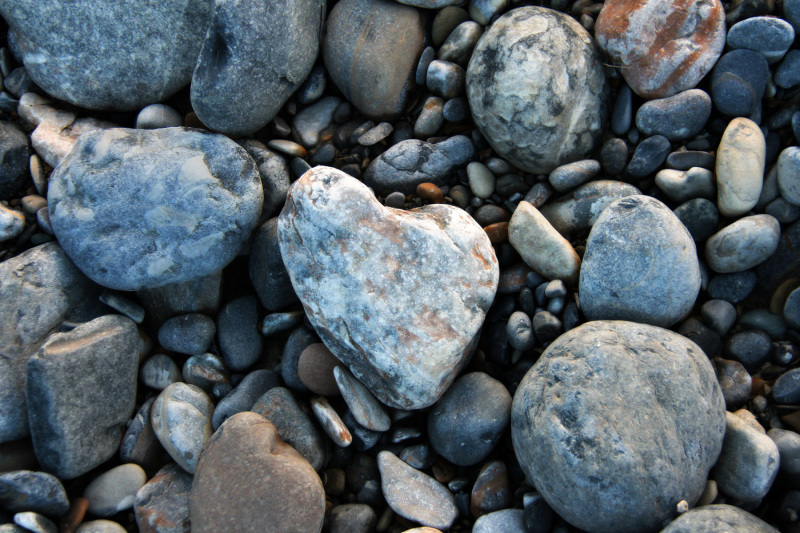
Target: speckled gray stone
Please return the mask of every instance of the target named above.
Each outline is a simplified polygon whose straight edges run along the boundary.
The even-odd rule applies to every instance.
[[[724,228],[710,237],[707,241],[705,247],[705,258],[710,268],[716,272],[725,273],[740,272],[751,268],[763,262],[777,249],[781,235],[780,225],[776,219],[769,215],[753,215],[740,219]]]
[[[214,409],[214,405],[206,393],[196,386],[178,382],[168,386],[160,393],[151,409],[151,423],[156,436],[175,462],[190,474],[194,474],[200,454],[213,432],[211,419]]]
[[[700,271],[695,244],[689,232],[667,206],[652,197],[637,195],[618,200],[604,210],[590,232],[581,268],[579,285],[582,310],[589,320],[608,319],[621,319],[668,327],[679,321],[693,306],[700,289]]]
[[[636,113],[636,126],[645,136],[658,135],[663,135],[671,141],[690,139],[702,131],[711,113],[712,107],[711,99],[705,91],[698,89],[691,89],[666,98],[651,100],[643,104]]]
[[[0,474],[0,507],[9,512],[31,511],[52,516],[62,516],[69,508],[69,501],[65,490],[60,480],[51,474],[25,470],[19,470]]]
[[[164,322],[158,330],[158,341],[165,349],[188,355],[200,355],[208,349],[216,332],[216,325],[210,317],[199,313],[190,313],[174,317]]]
[[[800,148],[796,146],[792,146],[783,150],[779,156],[777,170],[777,181],[781,196],[787,201],[794,205],[800,206]]]
[[[260,2],[240,0],[217,0],[214,15],[199,53],[191,84],[191,104],[199,119],[210,128],[227,134],[238,135],[250,134],[262,128],[274,118],[287,100],[306,78],[313,67],[319,48],[327,0],[271,0]]]
[[[69,256],[86,275],[102,285],[119,290],[136,290],[196,279],[221,269],[236,256],[260,216],[263,194],[260,178],[254,163],[243,148],[223,136],[182,128],[139,130],[117,128],[84,134],[50,177],[48,195],[51,224],[58,240]]]
[[[136,0],[117,1],[112,4],[99,4],[91,0],[60,2],[16,1],[0,3],[0,13],[14,31],[26,70],[37,85],[56,98],[88,109],[137,110],[148,104],[164,100],[189,83],[213,10],[214,0],[173,0],[144,4]],[[79,34],[86,38],[75,38]]]
[[[83,275],[56,243],[51,242],[30,249],[0,263],[0,443],[24,438],[28,435],[29,427],[25,393],[25,365],[49,335],[65,320],[82,321],[92,318],[89,314],[93,305],[97,305],[100,289]]]
[[[328,167],[316,167],[295,182],[277,224],[281,253],[295,289],[314,328],[331,351],[385,404],[405,409],[418,409],[434,403],[466,363],[486,312],[493,299],[499,279],[497,260],[486,234],[470,216],[456,207],[435,204],[409,212],[383,207],[364,184],[342,172]],[[432,282],[441,290],[430,292],[425,289]]]
[[[750,533],[778,533],[778,530],[746,511],[732,505],[722,504],[716,504],[695,508],[673,520],[661,533],[725,533],[733,531],[740,531]]]
[[[528,172],[546,173],[560,165],[586,157],[600,140],[607,113],[607,84],[600,56],[589,33],[572,18],[552,10],[531,5],[509,11],[492,24],[477,43],[467,70],[467,93],[475,123],[496,152],[516,166]]]
[[[652,326],[619,321],[593,321],[568,331],[549,346],[520,383],[513,400],[511,424],[514,449],[526,476],[557,514],[578,528],[598,533],[654,531],[675,514],[676,504],[683,499],[693,505],[704,491],[707,475],[720,453],[725,429],[725,402],[708,358],[696,344],[671,331]]]
[[[68,332],[52,335],[27,365],[26,394],[33,446],[38,460],[43,469],[63,479],[74,479],[103,463],[116,453],[120,443],[121,430],[131,417],[135,409],[139,335],[134,321],[120,315],[107,315],[81,325]]]

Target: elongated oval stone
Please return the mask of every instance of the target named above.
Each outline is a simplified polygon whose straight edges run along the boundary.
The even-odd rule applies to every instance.
[[[459,208],[438,204],[406,212],[382,206],[364,184],[340,171],[327,167],[314,167],[293,184],[277,224],[282,256],[292,283],[313,326],[325,344],[377,398],[388,405],[404,409],[419,409],[433,404],[455,378],[470,355],[487,310],[493,301],[499,278],[497,258],[483,229]]]
[[[757,124],[747,118],[739,117],[731,120],[724,132],[717,152],[716,167],[718,208],[721,214],[728,217],[736,217],[746,213],[756,206],[763,186],[766,152],[766,144],[764,136]]]

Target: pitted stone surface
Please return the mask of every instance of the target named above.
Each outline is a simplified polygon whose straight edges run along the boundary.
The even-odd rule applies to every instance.
[[[595,33],[598,46],[608,54],[632,90],[646,99],[668,97],[695,86],[710,71],[723,51],[726,40],[725,12],[719,0],[612,0],[606,2],[597,19]]]
[[[677,503],[684,499],[693,506],[703,492],[708,473],[720,454],[726,425],[724,399],[712,367],[701,347],[674,332],[652,326],[620,321],[593,321],[563,334],[547,348],[519,385],[512,406],[512,437],[516,455],[529,481],[561,517],[581,529],[594,532],[630,532],[655,531],[674,514]]]
[[[121,290],[137,290],[193,280],[220,270],[233,259],[257,222],[263,199],[261,181],[254,163],[243,148],[223,136],[184,128],[137,130],[118,128],[84,134],[50,178],[48,196],[50,219],[55,235],[68,255],[87,276],[104,286]]]
[[[92,0],[79,0],[67,2],[28,0],[0,1],[0,12],[12,29],[27,72],[37,85],[56,98],[90,109],[138,110],[146,105],[166,99],[189,82],[213,11],[214,0],[169,0],[142,3],[138,0],[121,0],[100,4]]]
[[[405,212],[382,206],[364,184],[342,172],[328,167],[315,167],[294,183],[277,225],[281,252],[293,285],[312,324],[330,350],[385,404],[404,409],[417,409],[431,405],[441,396],[466,362],[497,287],[499,272],[496,257],[486,234],[470,216],[457,208],[439,204]],[[428,291],[432,283],[440,290]]]
[[[778,533],[778,530],[750,513],[732,505],[722,504],[716,504],[695,508],[673,520],[661,533],[724,533],[732,531],[739,531],[751,533]]]
[[[572,18],[550,9],[528,6],[509,11],[490,26],[475,48],[467,70],[467,92],[473,117],[480,131],[496,151],[514,165],[528,172],[546,173],[563,164],[585,158],[600,140],[607,112],[607,84],[600,57],[589,34]]]

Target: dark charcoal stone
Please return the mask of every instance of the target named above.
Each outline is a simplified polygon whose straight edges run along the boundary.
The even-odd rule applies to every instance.
[[[711,99],[708,94],[699,89],[690,89],[670,97],[648,101],[639,108],[636,115],[636,126],[645,136],[662,135],[672,141],[678,141],[692,138],[701,132],[711,113],[712,107]]]
[[[769,64],[762,54],[749,50],[740,49],[730,51],[722,56],[717,62],[710,76],[712,99],[715,107],[724,114],[731,116],[748,116],[757,111],[761,102],[769,75]]]
[[[260,221],[277,215],[285,202],[287,192],[291,182],[288,164],[283,157],[268,149],[260,142],[250,139],[243,141],[242,145],[255,162],[261,179],[264,196]]]
[[[706,354],[710,359],[718,356],[720,352],[722,342],[719,334],[715,331],[696,318],[689,318],[682,323],[677,330],[677,332],[697,344]]]
[[[48,201],[51,223],[57,239],[70,257],[83,272],[102,285],[119,290],[138,290],[193,280],[220,270],[235,257],[259,218],[263,196],[261,181],[254,163],[245,150],[226,137],[184,128],[141,130],[115,128],[84,133],[49,178]]]
[[[208,316],[197,313],[191,313],[171,318],[164,322],[158,331],[158,340],[160,345],[168,350],[188,355],[198,355],[204,353],[209,347],[213,340],[216,330],[215,322]]]
[[[511,397],[504,385],[481,371],[462,376],[448,390],[442,398],[433,408],[428,418],[428,432],[432,447],[438,454],[456,465],[469,466],[477,464],[488,456],[503,435],[508,425],[511,406]]]
[[[741,302],[751,294],[756,285],[757,277],[753,271],[745,271],[729,274],[719,274],[714,276],[709,282],[708,291],[710,297],[716,299],[722,299],[734,304]]]
[[[217,2],[213,18],[198,57],[191,84],[191,96],[192,106],[200,120],[212,129],[231,135],[247,135],[261,129],[275,117],[289,97],[307,77],[314,64],[319,48],[326,2],[322,0],[290,0],[285,1],[251,2],[227,1]]]
[[[664,162],[669,154],[671,149],[671,145],[669,139],[661,135],[654,135],[643,140],[638,144],[625,171],[625,176],[629,179],[638,180],[643,178],[656,172]]]
[[[66,491],[59,479],[49,473],[20,470],[0,474],[0,507],[10,512],[24,512],[29,511],[52,516],[62,516],[69,508],[69,502]]]
[[[528,479],[558,514],[578,528],[601,532],[656,530],[675,513],[675,503],[684,500],[694,505],[704,490],[708,473],[721,451],[726,422],[723,396],[708,358],[695,344],[670,331],[647,325],[616,321],[595,321],[571,330],[548,347],[519,385],[512,405],[512,437],[517,458]],[[664,474],[653,476],[653,464]]]
[[[749,372],[754,373],[758,371],[764,363],[768,361],[772,352],[773,348],[771,337],[765,332],[758,330],[745,331],[734,334],[727,339],[724,346],[724,352],[727,358],[733,359],[742,363]]]
[[[230,392],[217,404],[212,417],[212,423],[215,430],[226,420],[237,413],[250,410],[259,398],[269,390],[280,385],[279,375],[270,370],[262,369],[251,372]]]
[[[148,104],[164,100],[189,83],[208,26],[211,21],[214,4],[213,0],[171,0],[143,5],[137,0],[125,0],[106,5],[87,0],[68,2],[41,2],[28,0],[1,3],[0,12],[13,31],[26,68],[32,79],[50,95],[84,108],[118,110],[138,110]],[[87,38],[75,38],[80,34]]]
[[[135,407],[139,335],[134,321],[119,315],[108,315],[81,325],[69,332],[53,334],[27,365],[26,394],[33,443],[37,458],[44,469],[63,479],[70,479],[80,476],[109,459],[119,449],[121,430],[132,415]]]
[[[715,233],[719,220],[719,212],[715,203],[704,198],[695,198],[684,203],[675,208],[674,212],[677,218],[682,222],[696,242],[702,243]]]
[[[300,357],[303,351],[309,346],[320,341],[313,330],[305,326],[301,326],[291,331],[286,343],[281,360],[281,376],[285,384],[294,391],[301,392],[309,392],[306,387],[299,378],[298,367]]]
[[[0,120],[0,200],[8,200],[18,197],[32,182],[28,168],[30,152],[30,141],[28,137],[19,127],[12,123]]]
[[[220,353],[227,367],[235,371],[241,371],[247,369],[257,361],[261,355],[263,347],[263,338],[259,330],[259,305],[255,296],[244,296],[236,299],[223,306],[217,318],[217,330]]]
[[[278,239],[277,217],[267,221],[254,233],[251,250],[249,267],[250,279],[261,303],[268,311],[277,311],[298,300],[281,257]]]

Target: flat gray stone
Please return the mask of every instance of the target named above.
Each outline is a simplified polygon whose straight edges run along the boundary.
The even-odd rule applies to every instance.
[[[274,118],[291,95],[306,78],[314,65],[319,50],[326,0],[270,0],[262,2],[246,2],[239,0],[220,0],[215,3],[214,14],[198,57],[191,84],[191,103],[199,119],[212,129],[231,135],[245,135],[253,133],[265,126]]]
[[[591,35],[573,18],[553,10],[534,6],[526,6],[509,11],[492,24],[480,39],[474,51],[467,70],[466,86],[472,115],[478,128],[497,153],[522,170],[533,173],[546,173],[563,164],[585,158],[601,139],[607,113],[608,86],[599,52],[593,44]]]
[[[727,533],[733,531],[738,531],[750,533],[778,533],[778,530],[751,514],[735,506],[724,504],[714,504],[693,509],[673,520],[661,533]]]
[[[189,83],[214,7],[213,0],[170,0],[144,5],[137,0],[125,0],[106,5],[87,0],[68,2],[26,0],[0,3],[0,13],[13,31],[25,68],[33,81],[53,97],[84,108],[126,111],[140,109],[148,104],[163,101]]]
[[[48,195],[51,224],[58,240],[69,256],[88,277],[107,287],[122,290],[138,290],[193,280],[220,270],[234,258],[259,218],[263,196],[260,177],[254,163],[245,150],[226,137],[184,128],[167,128],[155,130],[111,129],[84,134],[50,177]]]
[[[0,474],[0,507],[9,512],[31,511],[52,516],[60,516],[66,513],[69,508],[69,501],[65,490],[60,480],[51,474],[25,470],[19,470]]]
[[[638,195],[621,199],[608,206],[596,221],[588,238],[580,273],[579,289],[583,313],[591,320],[606,319],[629,320],[667,327],[676,323],[693,307],[701,286],[699,263],[695,244],[687,229],[667,206],[652,197]]]
[[[25,393],[25,371],[27,360],[34,354],[49,335],[56,330],[64,320],[84,321],[94,317],[93,310],[99,306],[98,297],[101,290],[80,272],[57,243],[50,242],[30,249],[18,255],[0,263],[0,443],[25,438],[29,432],[29,427]]]
[[[382,206],[364,184],[342,172],[328,167],[315,167],[294,183],[277,225],[283,260],[311,323],[329,349],[382,403],[404,409],[416,409],[432,405],[452,382],[469,357],[486,312],[495,295],[499,277],[496,257],[485,232],[462,209],[438,204],[411,211],[400,211]],[[432,283],[441,290],[431,292],[425,289]]]
[[[704,491],[708,473],[720,454],[725,428],[725,409],[722,393],[708,358],[697,345],[674,332],[657,327],[621,321],[593,321],[568,331],[551,344],[528,372],[517,389],[512,406],[511,425],[515,453],[528,480],[560,516],[580,529],[596,532],[632,532],[656,530],[674,515],[677,503],[684,499],[692,506]]]
[[[135,409],[139,334],[134,321],[120,315],[107,315],[83,324],[68,332],[54,334],[27,363],[26,394],[33,446],[38,460],[43,469],[63,479],[72,479],[89,471],[112,457],[119,447],[122,428],[130,419]]]

